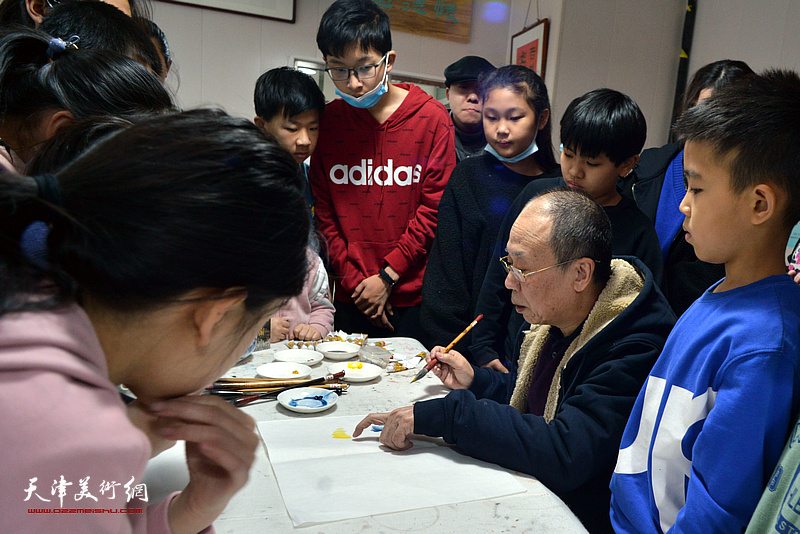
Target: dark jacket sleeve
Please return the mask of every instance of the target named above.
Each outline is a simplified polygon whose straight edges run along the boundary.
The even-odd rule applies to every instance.
[[[473,367],[475,373],[472,384],[468,389],[479,399],[488,399],[500,403],[508,403],[514,389],[516,381],[516,373],[503,373],[487,368]]]
[[[493,255],[495,259],[490,260],[476,304],[475,315],[483,314],[482,320],[472,329],[471,362],[479,366],[484,365],[495,359],[502,359],[505,351],[504,343],[507,336],[509,317],[514,311],[510,301],[510,290],[505,287],[506,274],[498,259],[505,255],[505,249],[511,227],[527,201],[521,201],[521,194],[511,206],[503,221],[499,231]]]
[[[653,275],[654,281],[660,288],[664,288],[663,259],[656,234],[653,226],[649,226],[642,229],[640,237],[637,241],[638,245],[635,249],[633,255],[639,258],[651,271]]]
[[[414,405],[415,433],[444,438],[446,442],[456,445],[468,455],[534,476],[556,493],[571,491],[613,466],[627,419],[644,380],[659,354],[663,341],[647,335],[637,335],[608,347],[597,347],[593,349],[607,351],[604,361],[591,370],[559,406],[555,417],[549,424],[540,416],[520,413],[513,407],[486,399],[478,399],[471,390],[455,390],[442,399],[420,402]],[[580,372],[581,363],[573,358],[564,373]]]
[[[630,250],[614,250],[614,255],[631,255],[639,258],[651,271],[654,281],[660,288],[664,289],[664,261],[655,229],[652,222],[631,202],[630,211],[630,219],[627,223],[632,227],[631,246]]]
[[[477,243],[479,239],[481,222],[472,197],[469,193],[468,177],[464,174],[465,166],[461,162],[457,167],[444,191],[439,206],[438,226],[424,275],[420,315],[425,344],[430,347],[437,345],[445,346],[458,336],[472,320],[473,307],[472,282]],[[469,358],[469,346],[471,338],[468,333],[454,348]]]

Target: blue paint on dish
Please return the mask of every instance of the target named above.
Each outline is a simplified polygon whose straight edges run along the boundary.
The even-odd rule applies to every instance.
[[[301,397],[291,399],[288,404],[293,407],[316,408],[320,408],[328,405],[331,399],[331,395],[335,396],[336,392],[328,392],[330,393],[315,395],[308,395]]]
[[[371,430],[374,432],[382,432],[384,425],[372,425]]]

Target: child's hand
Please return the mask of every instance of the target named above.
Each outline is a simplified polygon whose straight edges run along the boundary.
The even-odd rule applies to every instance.
[[[443,347],[437,346],[432,349],[430,353],[426,358],[426,364],[436,357],[438,361],[432,369],[434,373],[442,382],[446,386],[452,389],[465,389],[470,386],[474,378],[474,370],[471,364],[467,361],[465,357],[458,352],[452,350],[443,354]]]
[[[383,314],[385,305],[388,299],[390,293],[390,289],[377,273],[365,279],[360,282],[351,296],[357,308],[370,319],[377,319]]]
[[[167,440],[186,440],[186,454],[190,477],[189,485],[170,503],[168,514],[170,529],[173,534],[188,532],[195,533],[207,527],[223,511],[231,497],[247,483],[249,470],[255,458],[255,453],[259,440],[255,432],[255,422],[251,417],[216,396],[186,396],[150,405],[151,414],[175,422],[158,430],[160,435]]]
[[[270,342],[275,343],[287,338],[290,327],[290,323],[288,319],[279,317],[272,317],[270,320]]]
[[[791,276],[796,284],[800,285],[800,271],[799,271],[795,269],[790,269],[788,272],[789,276]]]
[[[322,336],[318,330],[314,327],[310,325],[306,324],[298,324],[294,329],[292,338],[307,341],[316,341],[322,338]]]
[[[387,306],[381,314],[376,317],[369,319],[369,322],[374,326],[378,328],[383,328],[394,332],[394,328],[387,316],[392,314],[390,313],[387,314],[389,304],[387,302]]]

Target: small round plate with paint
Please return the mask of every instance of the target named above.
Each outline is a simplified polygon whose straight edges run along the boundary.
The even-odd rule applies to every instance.
[[[312,372],[311,368],[304,364],[289,362],[273,362],[259,366],[256,370],[257,374],[265,378],[275,379],[308,378]]]
[[[352,343],[337,341],[331,341],[317,344],[315,350],[320,351],[327,359],[340,361],[350,359],[356,356],[360,350],[360,346]]]
[[[345,372],[343,380],[350,382],[364,382],[372,380],[378,377],[383,370],[380,366],[366,362],[356,361],[358,362],[341,362],[329,365],[328,368],[331,373],[336,373],[341,371]]]
[[[306,349],[287,349],[277,351],[274,356],[276,361],[283,362],[301,363],[307,365],[313,365],[319,362],[323,359],[323,354],[314,350]]]
[[[277,397],[278,402],[287,409],[300,413],[311,413],[323,411],[328,409],[335,405],[338,399],[338,395],[336,392],[320,388],[307,387],[291,389],[280,393]]]

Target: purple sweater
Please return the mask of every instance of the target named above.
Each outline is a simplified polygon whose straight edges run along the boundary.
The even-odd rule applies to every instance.
[[[89,318],[78,305],[70,305],[56,311],[9,314],[0,318],[0,426],[3,430],[0,446],[0,513],[3,532],[45,532],[170,533],[167,518],[168,503],[175,494],[153,505],[135,496],[128,502],[125,486],[141,495],[145,488],[139,487],[151,449],[148,438],[130,422],[117,389],[109,380],[106,359]],[[115,512],[84,513],[86,509],[111,509]],[[116,513],[118,509],[142,509],[140,513]],[[73,512],[54,512],[55,508]]]

